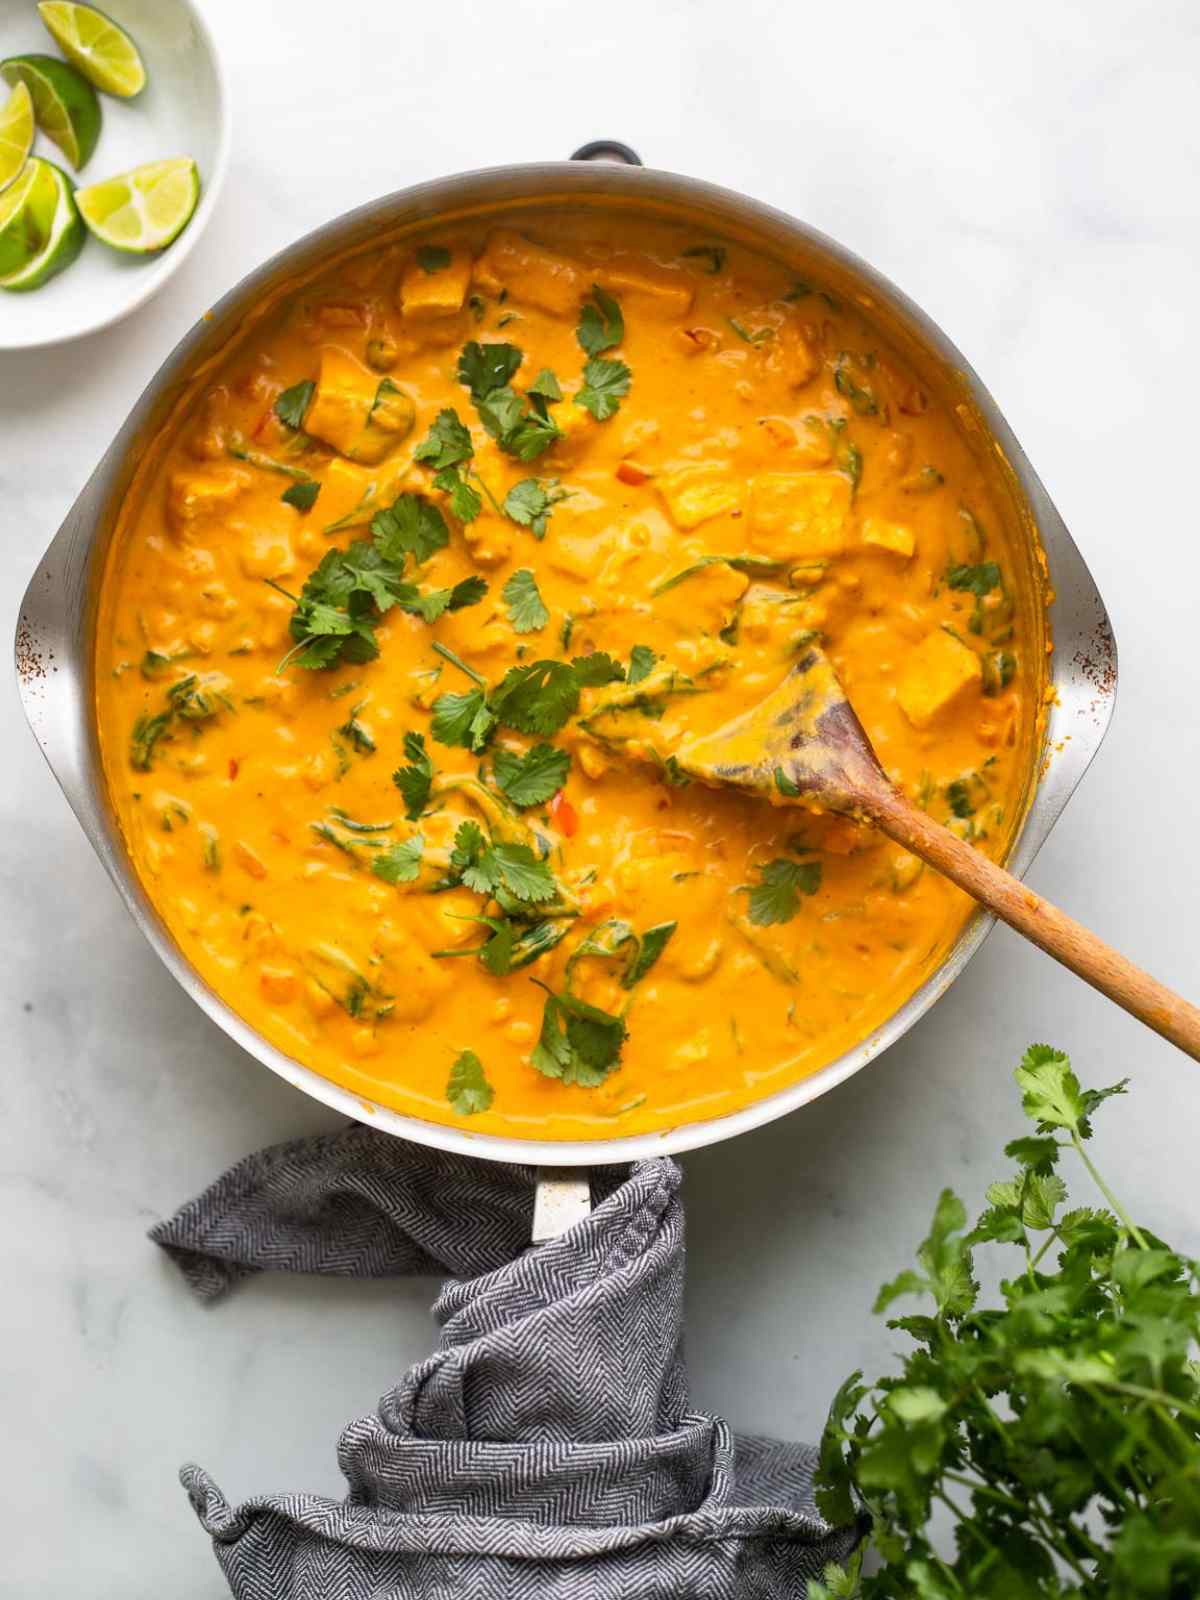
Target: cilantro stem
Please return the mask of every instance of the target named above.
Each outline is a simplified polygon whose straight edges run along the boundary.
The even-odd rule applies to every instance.
[[[1113,1211],[1123,1224],[1140,1249],[1145,1250],[1149,1248],[1143,1235],[1127,1214],[1119,1201],[1104,1181],[1097,1169],[1089,1157],[1076,1130],[1072,1127],[1069,1131],[1073,1145],[1093,1180]]]
[[[452,650],[436,640],[432,642],[433,650],[458,668],[465,674],[479,687],[487,688],[487,680],[466,663]]]
[[[490,488],[472,464],[468,464],[465,469],[465,476],[476,482],[497,515],[503,518],[505,514],[502,507],[497,501]]]

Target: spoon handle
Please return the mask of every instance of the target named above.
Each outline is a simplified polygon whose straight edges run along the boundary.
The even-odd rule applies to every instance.
[[[1200,1061],[1200,1009],[1178,995],[970,845],[920,811],[893,788],[881,784],[861,797],[866,814],[885,834],[943,874],[1015,930],[1194,1059]]]

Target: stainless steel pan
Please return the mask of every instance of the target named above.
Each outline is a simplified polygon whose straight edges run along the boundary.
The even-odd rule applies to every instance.
[[[92,710],[93,639],[99,582],[117,514],[137,460],[189,386],[262,300],[333,256],[394,233],[484,209],[584,203],[671,212],[705,231],[746,241],[859,305],[918,372],[950,394],[1003,483],[1017,519],[1030,592],[1042,581],[1037,544],[1044,553],[1054,599],[1050,614],[1055,648],[1050,669],[1054,693],[1045,728],[1042,767],[1007,863],[1017,874],[1027,869],[1103,740],[1111,716],[1116,682],[1116,653],[1104,604],[1072,538],[987,390],[940,328],[892,284],[835,242],[793,218],[730,191],[684,177],[630,165],[591,164],[599,157],[631,159],[621,146],[592,146],[577,161],[497,168],[440,179],[389,195],[318,228],[255,270],[198,321],[161,367],[94,472],[42,559],[25,595],[15,639],[18,679],[26,716],[63,791],[129,910],[174,977],[215,1021],[257,1059],[298,1088],[351,1117],[363,1117],[363,1100],[275,1049],[213,993],[180,953],[140,886],[112,817],[103,782]],[[956,978],[988,933],[992,919],[979,914],[966,926],[943,962],[915,993],[862,1043],[810,1077],[726,1117],[684,1125],[669,1132],[582,1142],[517,1140],[427,1123],[376,1104],[371,1124],[420,1143],[497,1159],[563,1167],[631,1160],[706,1145],[770,1121],[823,1094],[859,1070],[911,1027]]]

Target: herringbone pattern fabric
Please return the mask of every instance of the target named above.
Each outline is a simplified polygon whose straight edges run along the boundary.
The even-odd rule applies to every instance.
[[[426,1151],[357,1126],[338,1135],[283,1145],[249,1158],[150,1236],[175,1257],[196,1293],[211,1300],[249,1272],[267,1269],[371,1276],[450,1271],[433,1311],[442,1328],[438,1350],[383,1396],[377,1412],[348,1424],[339,1442],[339,1462],[351,1490],[345,1502],[299,1493],[262,1496],[232,1509],[202,1468],[187,1466],[182,1479],[237,1600],[706,1600],[781,1600],[805,1595],[805,1579],[850,1552],[860,1530],[830,1530],[811,1501],[812,1449],[761,1439],[734,1440],[724,1421],[691,1409],[681,1349],[684,1237],[679,1168],[665,1159],[595,1174],[592,1216],[559,1238],[529,1249],[533,1172]]]

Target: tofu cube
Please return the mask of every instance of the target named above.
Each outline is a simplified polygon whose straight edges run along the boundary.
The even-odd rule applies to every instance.
[[[514,300],[562,317],[573,315],[590,288],[591,278],[576,262],[540,246],[513,231],[500,229],[489,236],[484,252],[475,268],[474,278],[481,286],[494,293],[505,287]]]
[[[379,377],[338,345],[323,348],[315,394],[304,420],[305,431],[327,443],[348,459],[365,464],[378,464],[411,430],[416,415],[412,399],[389,377]]]
[[[636,300],[638,311],[668,319],[684,317],[691,309],[694,296],[694,287],[687,274],[677,267],[669,267],[641,258],[618,258],[596,266],[594,281],[620,298],[631,296]]]
[[[720,462],[701,463],[659,476],[655,481],[655,485],[674,524],[681,530],[690,530],[715,517],[739,507],[743,497],[743,485],[732,473],[728,463]]]
[[[730,623],[750,581],[747,575],[720,561],[700,570],[654,599],[655,616],[673,624],[685,635],[694,636],[697,632],[715,637]]]
[[[462,310],[471,280],[473,261],[470,251],[464,248],[455,248],[449,251],[448,265],[428,267],[432,258],[418,253],[402,275],[398,291],[398,304],[406,320],[419,321],[436,320],[455,316]]]
[[[248,487],[250,475],[242,470],[230,467],[223,470],[198,471],[186,470],[174,472],[169,481],[167,495],[167,522],[172,532],[181,537],[196,523],[229,510]]]
[[[849,479],[840,472],[819,471],[806,473],[767,473],[758,475],[751,484],[751,541],[756,550],[781,561],[829,557],[843,553],[847,546],[851,490]]]
[[[915,534],[909,525],[875,517],[868,517],[863,521],[862,533],[863,543],[893,553],[905,559],[911,558],[915,552]]]
[[[941,713],[970,691],[980,687],[982,674],[980,660],[972,650],[943,629],[938,629],[927,636],[913,653],[902,673],[897,693],[897,700],[906,717],[916,729],[928,728]]]
[[[322,527],[337,522],[361,509],[363,520],[368,520],[380,503],[380,473],[373,469],[357,465],[340,458],[334,458],[326,468],[316,510],[316,514]]]

